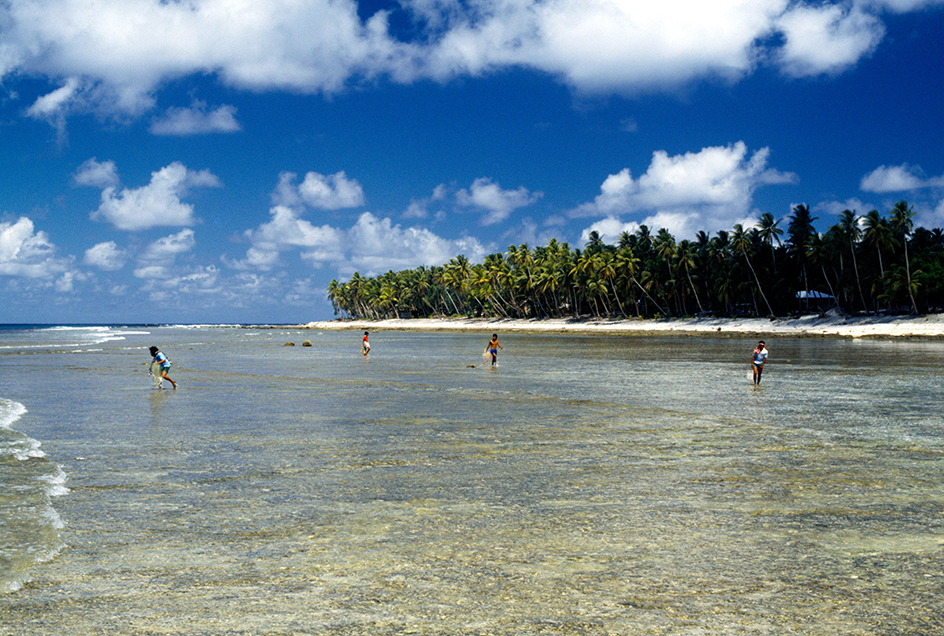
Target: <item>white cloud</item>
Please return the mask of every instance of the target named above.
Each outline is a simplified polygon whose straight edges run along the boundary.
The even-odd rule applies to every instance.
[[[150,245],[139,258],[139,265],[134,271],[134,276],[144,279],[168,279],[172,277],[171,273],[177,256],[191,251],[195,245],[195,234],[192,229],[186,228],[178,233],[162,237]]]
[[[625,222],[614,217],[607,217],[594,223],[582,231],[581,236],[581,244],[586,243],[589,239],[590,232],[596,231],[604,242],[610,244],[615,244],[622,233],[627,232],[631,234],[639,229],[639,224],[633,221]]]
[[[102,193],[100,207],[90,215],[93,220],[103,219],[121,230],[137,231],[160,226],[185,226],[193,224],[193,206],[182,202],[181,197],[185,196],[192,187],[217,187],[221,185],[217,177],[206,171],[191,171],[179,162],[175,162],[151,174],[150,184],[137,189],[124,188],[118,193],[115,187],[107,187]]]
[[[794,175],[767,168],[769,149],[763,148],[749,157],[746,145],[742,141],[731,145],[705,148],[698,152],[672,156],[663,151],[655,151],[646,173],[635,180],[628,168],[608,177],[601,186],[601,192],[592,203],[583,204],[571,212],[572,216],[600,216],[618,219],[622,215],[647,216],[641,221],[653,228],[664,228],[684,236],[690,236],[699,230],[729,229],[733,224],[751,219],[750,211],[755,189],[761,185],[791,183],[797,179]]]
[[[215,0],[160,2],[153,0],[8,0],[0,10],[0,74],[60,79],[62,85],[30,106],[29,115],[60,124],[69,109],[95,110],[102,114],[137,116],[154,106],[153,94],[164,82],[189,75],[214,73],[226,84],[243,89],[335,93],[354,82],[385,76],[403,84],[426,78],[442,80],[522,66],[549,73],[583,92],[633,92],[664,89],[707,77],[738,79],[765,63],[778,64],[791,76],[840,72],[872,51],[885,32],[879,18],[883,11],[914,11],[940,4],[939,0],[828,1],[814,5],[783,0],[665,0],[649,3],[620,0],[484,0],[404,0],[399,6],[425,30],[409,43],[391,36],[385,11],[362,23],[355,0],[270,0],[256,3]],[[225,109],[207,113],[194,108],[171,112],[163,122],[205,129],[214,114],[231,127]]]
[[[272,199],[275,205],[294,207],[306,204],[316,209],[331,210],[359,207],[365,204],[365,197],[361,186],[356,180],[348,179],[343,170],[333,175],[325,175],[315,172],[308,172],[300,185],[294,185],[298,175],[289,171],[280,174],[278,185],[272,195]]]
[[[865,12],[860,7],[838,4],[823,4],[818,6],[798,5],[785,12],[775,23],[785,38],[785,43],[778,55],[779,61],[785,72],[794,76],[805,76],[825,73],[832,74],[842,71],[873,51],[884,35],[884,27],[876,16]]]
[[[116,271],[121,269],[127,261],[128,255],[126,251],[119,249],[115,242],[110,241],[97,244],[85,252],[84,262],[105,271]]]
[[[443,239],[426,229],[411,227],[404,228],[387,218],[380,219],[369,213],[364,213],[347,233],[348,249],[342,262],[337,264],[339,271],[350,273],[358,271],[366,275],[377,275],[390,270],[396,271],[418,267],[422,265],[442,265],[461,253],[473,262],[481,262],[488,253],[475,238],[463,238],[456,240]]]
[[[429,217],[428,206],[428,201],[424,200],[412,200],[407,209],[403,212],[402,217],[406,219],[423,219]]]
[[[120,183],[115,163],[112,161],[98,162],[94,157],[80,165],[73,177],[74,182],[79,185],[88,186],[104,189],[110,187],[117,187]]]
[[[860,187],[864,192],[882,193],[911,191],[931,187],[937,187],[944,186],[944,176],[930,179],[925,178],[920,168],[903,164],[899,166],[881,166],[861,179]]]
[[[32,118],[45,120],[56,129],[59,141],[63,143],[66,137],[66,119],[80,90],[80,82],[78,78],[69,77],[62,86],[45,95],[38,98],[26,111],[26,115]],[[2,38],[2,31],[0,31],[0,38]]]
[[[317,227],[300,217],[301,211],[285,205],[276,205],[270,211],[271,221],[263,224],[256,230],[250,230],[245,233],[252,245],[247,252],[247,257],[241,261],[228,262],[231,266],[241,269],[252,268],[267,271],[278,265],[280,252],[301,247],[307,258],[317,262],[340,260],[345,240],[343,233],[327,225]]]
[[[297,250],[300,258],[316,267],[331,266],[344,275],[359,271],[367,275],[375,275],[392,269],[397,270],[444,263],[461,253],[473,258],[483,259],[487,252],[476,239],[466,238],[455,240],[444,239],[425,229],[411,227],[405,228],[387,218],[380,219],[369,213],[363,213],[352,227],[345,229],[328,225],[316,226],[300,217],[302,211],[284,206],[275,206],[270,210],[271,220],[255,230],[246,231],[246,236],[251,244],[244,259],[237,261],[223,260],[232,267],[245,270],[252,269],[267,271],[278,265],[283,252]]]
[[[196,102],[189,108],[171,108],[166,111],[163,116],[152,123],[150,130],[155,135],[185,136],[213,133],[228,133],[241,131],[241,127],[235,117],[236,107],[225,105],[213,110],[208,111],[205,102]]]
[[[181,231],[179,233],[166,236],[159,239],[150,245],[145,252],[143,257],[148,260],[162,261],[171,260],[180,254],[188,252],[192,250],[195,244],[195,235],[194,231],[188,228]]]
[[[823,201],[813,206],[813,212],[837,216],[846,210],[851,210],[855,212],[860,216],[876,206],[854,197],[843,201]]]
[[[159,265],[143,265],[134,270],[134,277],[145,279],[152,279],[167,278],[169,274],[167,266]]]
[[[53,120],[61,116],[68,108],[70,103],[75,99],[80,87],[80,81],[74,77],[69,77],[63,86],[47,94],[40,97],[27,109],[26,114],[31,117],[39,119]]]
[[[135,274],[146,281],[140,290],[147,294],[150,301],[165,306],[176,305],[179,309],[182,305],[197,303],[205,310],[215,299],[226,296],[229,302],[237,301],[237,296],[226,286],[221,284],[219,270],[215,265],[191,267],[185,274],[173,275],[166,269],[162,269],[158,266],[142,268]]]
[[[61,274],[55,282],[54,287],[55,290],[60,293],[70,293],[74,291],[74,282],[77,277],[82,278],[74,271],[66,271]]]
[[[379,20],[365,26],[358,18],[356,3],[351,0],[312,0],[302,3],[291,0],[270,0],[261,4],[228,0],[195,0],[191,2],[158,2],[154,0],[10,0],[0,13],[0,40],[7,46],[10,70],[37,76],[90,78],[87,98],[99,98],[99,107],[124,113],[139,112],[151,102],[150,94],[162,81],[197,73],[217,72],[228,84],[251,89],[282,89],[331,92],[339,90],[352,75],[368,75],[389,67],[400,54]],[[35,109],[48,111],[74,97],[74,93],[50,98]]]
[[[348,180],[343,170],[333,175],[324,175],[314,172],[308,172],[298,189],[301,199],[310,206],[317,209],[333,210],[358,207],[364,205],[365,199],[361,185],[355,180]]]
[[[527,206],[537,201],[544,195],[540,192],[529,192],[525,187],[520,187],[516,190],[504,190],[496,183],[487,178],[477,178],[468,190],[462,188],[455,197],[459,205],[478,208],[485,211],[482,221],[482,225],[492,225],[504,221],[516,209]]]
[[[33,278],[51,278],[70,270],[70,259],[56,257],[56,247],[50,242],[47,234],[42,231],[36,231],[32,220],[26,217],[21,217],[14,223],[0,223],[0,275]]]
[[[872,5],[879,9],[885,8],[891,11],[902,13],[926,8],[944,4],[944,0],[870,0],[867,4]]]
[[[944,227],[944,200],[941,200],[934,209],[918,214],[916,221],[916,225],[928,228],[936,228]]]
[[[430,217],[429,206],[433,203],[438,203],[444,201],[448,194],[448,188],[443,184],[439,184],[434,189],[430,197],[412,200],[407,209],[403,212],[402,217],[408,219],[420,219]]]
[[[862,178],[860,185],[862,191],[895,196],[882,202],[882,206],[889,208],[906,193],[916,212],[915,224],[929,228],[941,227],[944,223],[944,201],[941,197],[944,192],[944,175],[936,177],[927,177],[921,167],[907,164],[896,166],[880,166]]]

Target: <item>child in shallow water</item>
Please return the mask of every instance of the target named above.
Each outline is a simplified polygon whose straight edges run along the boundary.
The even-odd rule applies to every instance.
[[[158,347],[152,345],[149,350],[153,358],[152,363],[157,363],[160,367],[160,378],[168,380],[172,385],[174,390],[176,390],[177,386],[174,380],[171,379],[168,374],[171,363],[163,353],[159,351]]]
[[[487,351],[490,353],[491,357],[492,366],[495,366],[497,362],[497,349],[504,349],[499,343],[497,334],[493,334],[492,337],[487,346]]]

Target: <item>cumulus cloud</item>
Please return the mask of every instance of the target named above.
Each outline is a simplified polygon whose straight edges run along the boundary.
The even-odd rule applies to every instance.
[[[355,179],[348,179],[344,171],[326,176],[316,172],[308,172],[301,184],[296,185],[297,174],[290,172],[284,172],[280,175],[279,182],[272,196],[275,205],[290,206],[308,205],[316,209],[331,210],[359,207],[365,204],[365,197],[361,186]]]
[[[176,234],[169,235],[158,240],[151,244],[144,253],[143,258],[147,260],[160,261],[173,260],[176,256],[191,251],[195,244],[195,235],[194,231],[188,228],[183,230]]]
[[[907,193],[909,201],[913,202],[916,214],[915,221],[916,225],[932,228],[944,226],[944,201],[941,197],[944,192],[944,175],[936,177],[928,177],[920,167],[907,164],[896,166],[880,166],[862,178],[860,188],[865,192],[891,195],[895,196],[883,202],[884,206],[891,207],[896,199]]]
[[[379,218],[370,213],[362,213],[351,228],[339,228],[328,225],[316,226],[301,217],[302,211],[284,206],[275,206],[270,210],[271,220],[254,230],[247,231],[246,236],[251,244],[244,259],[224,262],[237,269],[269,271],[280,263],[280,255],[287,251],[297,251],[299,257],[315,267],[331,266],[344,275],[359,271],[367,275],[375,275],[392,269],[397,270],[444,263],[461,253],[471,258],[483,259],[487,250],[474,238],[465,238],[454,240],[444,239],[425,229],[410,227],[405,228],[387,218]]]
[[[50,278],[63,274],[71,268],[70,260],[56,256],[56,249],[45,232],[36,230],[32,221],[27,217],[22,217],[12,223],[6,222],[0,223],[0,275],[41,279]]]
[[[749,221],[754,190],[761,185],[791,183],[796,181],[795,175],[767,168],[769,149],[764,148],[748,156],[747,146],[742,141],[731,145],[705,148],[698,152],[672,156],[664,151],[655,151],[646,173],[635,179],[628,168],[608,177],[601,186],[601,192],[592,203],[583,204],[571,212],[571,216],[601,216],[615,222],[625,215],[644,216],[642,222],[654,228],[665,228],[680,236],[690,236],[699,230],[729,229],[736,223]]]
[[[862,178],[860,188],[866,192],[880,193],[901,192],[917,190],[930,187],[944,187],[944,176],[930,179],[924,177],[920,167],[903,164],[899,166],[881,166]]]
[[[492,225],[504,221],[516,209],[530,205],[538,200],[544,195],[540,192],[529,192],[525,187],[520,187],[516,190],[504,190],[496,183],[487,178],[477,178],[468,189],[461,189],[456,196],[457,203],[462,206],[473,207],[484,211],[482,225]]]
[[[26,113],[30,118],[45,120],[57,130],[60,142],[65,140],[65,123],[72,103],[76,98],[80,88],[79,78],[71,77],[66,80],[64,85],[47,94],[40,97],[27,109]]]
[[[860,215],[874,207],[871,203],[864,202],[860,199],[854,197],[842,201],[830,200],[820,202],[811,207],[816,216],[824,215],[837,216],[846,210],[852,210]]]
[[[138,266],[134,271],[134,276],[144,279],[166,279],[171,277],[176,258],[180,255],[191,251],[196,244],[194,230],[187,228],[177,233],[163,237],[148,246],[138,260]]]
[[[805,76],[825,73],[832,74],[843,71],[874,50],[884,35],[884,28],[877,16],[868,13],[857,6],[824,4],[815,6],[807,5],[797,5],[786,12],[775,22],[786,42],[777,56],[785,73],[795,76]]]
[[[199,187],[219,187],[222,183],[209,171],[191,171],[179,162],[175,162],[151,174],[150,184],[137,189],[124,188],[120,192],[115,185],[105,188],[102,193],[100,207],[90,215],[93,220],[104,220],[121,230],[136,231],[161,226],[188,226],[194,223],[194,207],[180,200],[192,189]]]
[[[77,185],[94,187],[104,189],[120,185],[116,164],[112,161],[99,162],[94,157],[84,162],[79,167],[73,176],[73,180]]]
[[[304,257],[317,263],[337,260],[341,258],[345,238],[342,232],[327,225],[318,227],[301,217],[301,211],[281,204],[270,209],[271,220],[255,230],[246,231],[246,236],[252,244],[244,260],[231,263],[234,267],[270,270],[279,263],[279,254],[283,251],[300,247]]]
[[[149,129],[155,135],[184,136],[214,133],[228,133],[241,131],[241,127],[236,118],[236,108],[228,105],[221,106],[214,110],[208,110],[205,102],[196,102],[189,108],[169,108],[161,118],[155,120]]]
[[[607,217],[592,224],[581,232],[581,243],[586,243],[589,239],[590,232],[597,232],[603,242],[611,244],[615,243],[623,232],[632,233],[639,229],[640,224],[634,221],[630,221],[626,222],[614,217]]]
[[[878,8],[883,8],[895,12],[902,13],[937,6],[944,4],[944,0],[872,0],[871,4]]]
[[[333,175],[324,175],[314,172],[308,172],[298,189],[301,199],[310,206],[317,209],[333,210],[358,207],[364,205],[365,199],[361,185],[355,180],[349,180],[343,170]]]
[[[624,92],[663,90],[706,77],[740,78],[763,64],[774,64],[794,76],[840,72],[870,53],[883,36],[882,11],[915,11],[941,3],[937,0],[828,1],[814,4],[779,0],[664,0],[658,3],[616,2],[609,0],[477,0],[473,2],[402,0],[397,10],[418,29],[411,42],[391,34],[388,11],[378,11],[365,22],[359,18],[356,0],[271,0],[261,3],[234,3],[229,0],[162,2],[155,0],[7,0],[0,9],[0,39],[4,44],[0,66],[1,75],[59,79],[61,85],[32,104],[27,114],[61,125],[63,115],[76,107],[107,114],[136,116],[153,107],[153,94],[164,82],[190,75],[212,73],[228,85],[243,89],[335,93],[354,83],[383,76],[404,84],[429,77],[441,81],[522,66],[550,74],[582,92]],[[225,108],[209,112],[193,108],[168,112],[156,127],[177,130],[234,125]]]
[[[380,219],[369,213],[363,213],[356,224],[346,232],[348,248],[343,261],[337,264],[340,271],[350,273],[358,271],[366,275],[377,275],[392,269],[396,271],[426,265],[439,265],[462,253],[473,262],[481,262],[488,252],[476,238],[445,239],[425,229],[410,227],[405,228],[387,218]]]
[[[431,196],[412,200],[407,208],[402,215],[405,219],[422,219],[430,216],[429,207],[435,203],[440,203],[444,201],[448,194],[448,190],[445,184],[440,184],[435,187]]]
[[[128,256],[127,252],[119,248],[116,243],[112,241],[97,244],[85,252],[84,262],[105,271],[116,271],[121,269],[126,263]]]
[[[10,0],[0,11],[0,35],[9,52],[8,72],[50,77],[90,78],[82,88],[72,79],[72,93],[49,96],[34,111],[47,113],[76,98],[80,91],[89,102],[100,97],[98,107],[126,113],[139,113],[152,102],[150,95],[161,82],[195,73],[215,72],[230,85],[257,90],[274,88],[315,92],[336,92],[354,75],[368,76],[391,66],[403,54],[386,32],[383,13],[364,25],[358,17],[354,0],[314,0],[302,3],[291,0],[273,0],[263,3],[234,3],[229,0],[197,0],[185,3],[150,0]]]
[[[70,293],[74,291],[74,282],[78,275],[76,271],[68,271],[61,274],[54,284],[54,289],[60,293]]]

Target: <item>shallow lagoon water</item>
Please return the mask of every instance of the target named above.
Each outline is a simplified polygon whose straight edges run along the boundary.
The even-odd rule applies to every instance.
[[[32,563],[24,586],[0,596],[0,634],[944,634],[944,422],[940,416],[944,342],[768,339],[771,358],[760,390],[750,387],[750,338],[507,335],[494,370],[480,356],[489,335],[375,332],[369,360],[359,355],[359,333],[223,328],[115,329],[118,340],[0,349],[0,396],[26,408],[9,433],[40,442],[43,455],[17,463],[43,462],[43,475],[61,469],[68,492],[49,500],[61,522],[55,556]],[[151,343],[169,355],[180,390],[152,391],[144,364]]]

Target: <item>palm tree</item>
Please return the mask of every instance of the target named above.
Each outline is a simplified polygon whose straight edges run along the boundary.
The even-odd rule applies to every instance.
[[[882,255],[883,248],[889,247],[890,243],[890,230],[886,221],[875,208],[865,215],[864,220],[864,228],[863,241],[874,246],[877,252],[880,275],[880,284],[878,285],[873,282],[873,298],[878,293],[883,296],[884,290],[885,270]]]
[[[677,253],[677,264],[685,273],[700,312],[705,314],[705,312],[698,295],[697,290],[692,280],[691,271],[696,268],[697,248],[690,240],[684,240],[679,243]]]
[[[913,228],[913,223],[912,219],[915,214],[913,210],[913,206],[909,208],[906,201],[902,200],[895,204],[890,213],[890,225],[892,230],[900,234],[904,247],[904,251],[906,274],[906,283],[913,314],[917,314],[918,312],[912,288],[912,282],[909,257],[908,252],[908,236],[911,232]]]
[[[831,234],[828,232],[824,236],[817,233],[812,235],[808,243],[807,254],[810,263],[814,266],[819,265],[824,280],[835,303],[837,298],[826,269],[826,265],[832,262],[832,254],[836,249],[838,241],[835,233]]]
[[[639,288],[643,293],[656,307],[662,314],[667,316],[668,312],[662,308],[660,304],[651,296],[649,292],[636,276],[640,259],[636,257],[632,249],[627,247],[618,251],[616,257],[616,262],[617,270],[625,277]],[[642,272],[648,277],[652,277],[649,272]],[[638,303],[637,305],[637,315],[639,314]]]
[[[379,297],[377,299],[378,307],[382,309],[388,309],[392,307],[394,312],[394,316],[398,318],[399,314],[398,299],[394,288],[391,285],[387,284],[382,286]],[[389,313],[385,313],[389,318]]]
[[[787,231],[789,235],[788,244],[790,250],[798,260],[802,274],[804,290],[808,293],[809,289],[808,276],[806,267],[807,253],[810,241],[815,232],[813,224],[817,217],[812,217],[808,206],[801,204],[793,208]]]
[[[618,277],[617,270],[616,261],[613,251],[607,250],[594,256],[598,262],[596,271],[609,286],[616,301],[620,314],[625,316],[625,311],[622,305],[616,286],[615,282]]]
[[[629,284],[630,281],[635,282],[635,276],[636,270],[639,264],[639,260],[627,244],[618,250],[615,256],[615,262],[617,274],[621,279],[625,280],[627,285],[630,289],[630,298],[633,302],[636,309],[636,316],[640,317],[640,312],[639,303],[637,298],[635,292]]]
[[[861,285],[861,281],[858,270],[856,254],[856,245],[861,240],[863,232],[854,210],[845,209],[840,215],[838,225],[840,234],[845,241],[848,241],[853,260],[855,277],[857,286],[864,311],[868,311]]]
[[[593,252],[598,250],[602,248],[604,244],[600,235],[598,231],[594,230],[589,233],[588,237],[588,241],[585,245],[586,250]]]
[[[748,250],[752,245],[751,239],[750,235],[746,232],[741,224],[736,224],[733,229],[732,244],[734,248],[742,253],[749,268],[754,277],[757,288],[768,309],[768,316],[773,316],[774,314],[766,297],[763,291],[759,280],[748,255]]]
[[[337,315],[341,309],[342,305],[342,292],[337,280],[333,278],[328,285],[327,295],[332,304],[334,315]]]
[[[774,273],[776,274],[776,255],[772,242],[776,241],[778,245],[782,244],[780,238],[784,231],[778,227],[780,220],[774,220],[774,216],[769,213],[765,212],[761,216],[758,222],[759,235],[762,240],[769,248],[771,255],[771,261],[773,264]]]
[[[617,249],[621,249],[625,247],[631,247],[635,239],[632,234],[627,231],[623,231],[620,235],[617,242]]]

